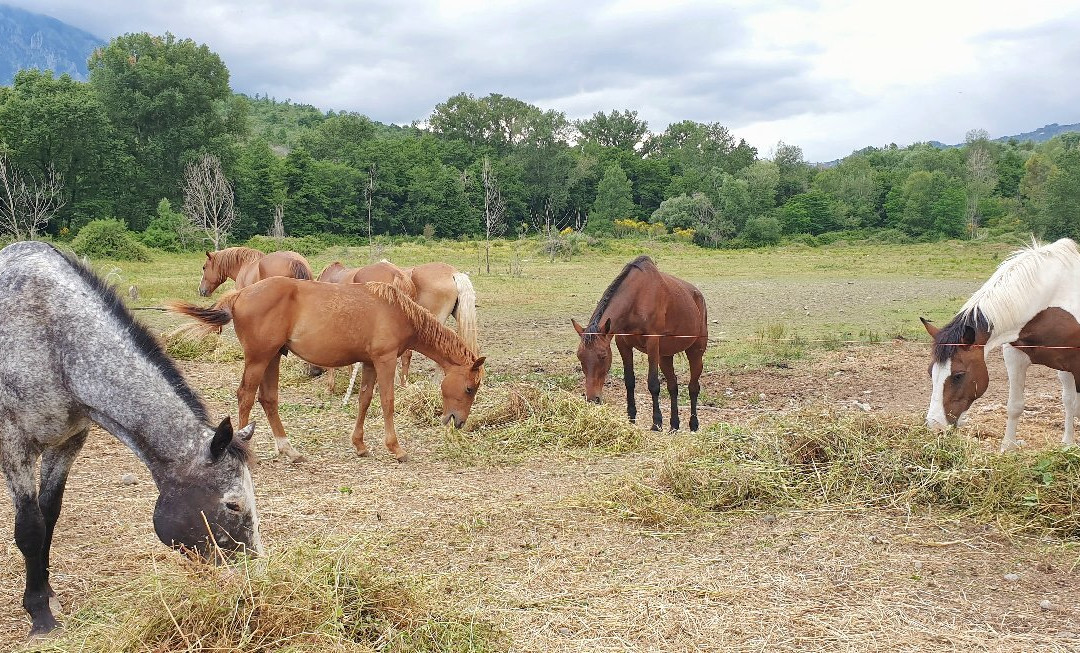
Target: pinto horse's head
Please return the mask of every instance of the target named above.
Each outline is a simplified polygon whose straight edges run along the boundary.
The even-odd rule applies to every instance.
[[[478,357],[472,364],[450,366],[446,368],[441,387],[443,403],[443,411],[441,420],[443,424],[451,424],[458,429],[463,427],[471,410],[478,389],[483,377],[483,367],[486,357]]]
[[[985,345],[989,338],[989,331],[980,315],[971,323],[956,320],[940,330],[925,319],[919,318],[933,339],[933,359],[928,370],[932,381],[930,402],[925,421],[929,429],[940,430],[959,424],[972,403],[986,391],[989,379],[985,356]]]
[[[200,296],[208,296],[214,292],[227,278],[225,272],[218,266],[213,253],[205,251],[207,258],[202,268],[202,277],[198,291]]]
[[[611,328],[611,321],[609,317],[596,332],[587,332],[576,320],[572,319],[572,323],[580,338],[577,353],[585,378],[585,397],[587,401],[594,403],[600,403],[603,388],[610,370],[612,359],[610,344],[612,339]]]
[[[158,481],[160,494],[155,507],[153,522],[158,537],[167,545],[197,552],[205,557],[214,551],[209,538],[224,552],[246,550],[253,553],[262,553],[253,484],[248,464],[249,455],[246,442],[253,434],[253,423],[235,432],[228,417],[215,429],[207,428],[201,451],[196,452],[189,466]]]

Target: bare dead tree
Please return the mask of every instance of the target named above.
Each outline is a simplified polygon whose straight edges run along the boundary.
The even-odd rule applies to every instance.
[[[283,221],[283,204],[276,204],[274,208],[274,220],[269,232],[269,236],[280,241],[285,238],[285,231]]]
[[[568,212],[560,217],[556,213],[551,201],[547,200],[544,205],[543,213],[533,215],[533,226],[541,236],[545,251],[549,254],[551,262],[555,261],[556,256],[563,247],[563,240],[560,232],[569,225],[572,215]]]
[[[50,165],[40,181],[31,175],[23,175],[14,167],[5,155],[0,154],[0,233],[7,234],[19,240],[35,238],[39,230],[45,226],[64,205],[62,176]]]
[[[205,153],[199,160],[187,166],[184,178],[184,214],[195,227],[202,230],[215,249],[220,249],[225,245],[227,237],[236,220],[233,189],[231,183],[224,177],[218,157]]]
[[[506,231],[506,207],[498,187],[497,179],[491,165],[490,159],[485,155],[482,167],[482,180],[484,191],[484,213],[486,270],[490,275],[490,242],[493,237],[501,236]]]
[[[992,157],[984,139],[970,144],[966,168],[968,173],[967,196],[967,220],[971,238],[976,238],[980,225],[980,212],[979,201],[990,195],[997,183],[997,176]]]

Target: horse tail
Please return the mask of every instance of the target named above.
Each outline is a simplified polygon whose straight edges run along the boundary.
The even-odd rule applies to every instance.
[[[194,319],[201,324],[193,325],[190,331],[202,335],[213,333],[221,333],[222,327],[230,322],[233,318],[232,311],[233,306],[239,295],[240,290],[233,290],[220,298],[216,303],[209,307],[202,307],[191,303],[176,301],[167,303],[166,308],[171,312],[178,313]]]
[[[312,280],[313,274],[309,264],[304,260],[294,260],[291,265],[292,277],[301,280]]]
[[[478,323],[475,303],[476,299],[474,288],[467,274],[458,271],[452,276],[457,290],[458,299],[453,312],[457,323],[459,334],[465,342],[469,350],[475,355],[479,355],[478,344]]]

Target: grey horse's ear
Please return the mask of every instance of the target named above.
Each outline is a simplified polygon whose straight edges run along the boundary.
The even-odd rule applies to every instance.
[[[210,445],[210,454],[212,460],[217,460],[226,450],[233,439],[234,433],[230,417],[225,417],[215,430]]]
[[[234,433],[234,437],[245,441],[249,441],[253,436],[255,425],[253,421],[246,426],[238,430]]]

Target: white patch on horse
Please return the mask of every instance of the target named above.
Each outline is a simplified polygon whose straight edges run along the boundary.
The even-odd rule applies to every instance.
[[[943,401],[944,393],[944,384],[951,374],[951,360],[947,360],[943,363],[934,362],[931,370],[932,386],[931,399],[926,416],[926,425],[930,428],[938,431],[946,429],[949,425],[945,414]]]

